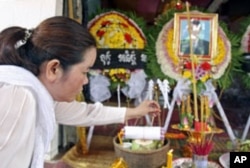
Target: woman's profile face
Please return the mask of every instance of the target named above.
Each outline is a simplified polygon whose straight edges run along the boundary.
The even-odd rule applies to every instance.
[[[45,76],[45,80],[44,77],[39,77],[41,81],[45,86],[48,90],[52,96],[54,100],[59,101],[64,101],[69,102],[75,100],[76,96],[81,92],[82,92],[83,86],[87,84],[88,82],[88,78],[87,74],[92,66],[93,66],[96,58],[96,48],[92,47],[85,52],[83,56],[83,61],[70,67],[67,71],[64,71],[60,68],[53,68],[58,70],[56,71],[58,72],[52,72],[55,74],[49,75],[48,76],[48,71]],[[49,67],[48,64],[50,63],[47,63],[47,67]],[[52,70],[55,71],[57,70]],[[45,75],[40,75],[43,76]]]

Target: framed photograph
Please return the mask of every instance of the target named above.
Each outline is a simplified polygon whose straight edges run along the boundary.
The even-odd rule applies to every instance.
[[[192,54],[197,56],[200,59],[209,61],[216,53],[217,40],[218,28],[218,15],[209,13],[208,14],[199,12],[192,12],[188,13],[176,13],[174,17],[174,42],[176,54],[182,59],[189,59]]]

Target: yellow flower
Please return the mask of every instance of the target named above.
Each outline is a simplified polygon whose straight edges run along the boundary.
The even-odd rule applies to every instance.
[[[172,29],[170,29],[167,33],[166,37],[168,37],[168,40],[165,41],[166,52],[167,51],[170,58],[176,66],[178,65],[180,60],[179,61],[179,57],[176,56],[173,45],[173,40],[174,42],[173,38],[174,30]]]
[[[192,76],[192,72],[190,71],[184,71],[183,73],[183,77],[186,78],[191,78]]]
[[[208,74],[206,74],[199,79],[204,83],[210,78],[210,75]]]
[[[179,56],[177,55],[176,54],[176,46],[174,46],[174,30],[173,28],[169,28],[168,31],[166,31],[164,35],[167,40],[165,40],[164,45],[165,49],[161,49],[166,51],[168,58],[166,58],[170,60],[173,67],[177,67],[181,64],[181,60]],[[217,43],[217,51],[215,55],[211,60],[211,63],[214,65],[212,66],[217,66],[223,63],[224,60],[227,55],[226,52],[226,45],[221,36],[218,36]],[[184,77],[189,76],[186,78],[190,78],[190,74],[188,74],[192,72],[184,72],[184,74],[182,74]],[[194,62],[199,62],[198,58],[195,55],[194,60]],[[205,77],[204,76],[202,80],[204,80],[207,78]],[[209,77],[211,77],[210,75]]]
[[[111,82],[125,83],[130,77],[130,71],[124,68],[115,68],[111,69],[107,70],[108,69],[103,70],[104,76],[106,73],[106,77],[107,75],[111,80]]]
[[[126,72],[127,71],[123,68],[118,68],[118,73],[120,73],[125,74]]]
[[[144,35],[136,25],[128,19],[126,18],[122,15],[118,13],[112,12],[105,14],[96,19],[90,27],[89,29],[90,33],[94,36],[97,42],[97,47],[100,48],[132,48],[143,49],[145,46],[146,41]],[[125,36],[126,34],[132,37],[131,42],[127,41]],[[101,31],[102,32],[101,37],[97,35],[99,34],[97,33]],[[107,24],[103,25],[105,23],[109,23]]]
[[[212,60],[215,65],[221,64],[224,60],[224,58],[226,54],[225,43],[224,45],[223,39],[219,36],[218,35],[217,50],[217,55],[215,55],[215,56]]]
[[[116,69],[110,69],[109,72],[109,76],[114,76],[112,75],[116,74]]]
[[[115,76],[111,76],[111,80],[115,82],[117,81],[117,78]]]

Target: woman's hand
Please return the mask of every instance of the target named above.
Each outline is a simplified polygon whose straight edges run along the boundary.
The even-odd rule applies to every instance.
[[[136,107],[134,108],[127,108],[126,115],[126,120],[134,118],[138,118],[143,116],[147,114],[150,114],[155,116],[159,115],[159,114],[161,111],[160,105],[155,101],[151,100],[145,100]]]

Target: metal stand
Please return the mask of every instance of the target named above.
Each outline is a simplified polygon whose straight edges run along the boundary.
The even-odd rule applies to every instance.
[[[242,136],[241,140],[244,141],[246,139],[247,135],[248,131],[249,133],[250,123],[250,113],[248,119],[248,120],[244,130]]]
[[[224,111],[224,109],[223,109],[216,93],[215,92],[215,91],[212,93],[214,97],[216,100],[215,102],[218,110],[220,114],[221,117],[226,129],[231,141],[232,141],[233,145],[234,144],[238,143],[235,141],[237,140],[232,130],[230,123],[229,123]]]

